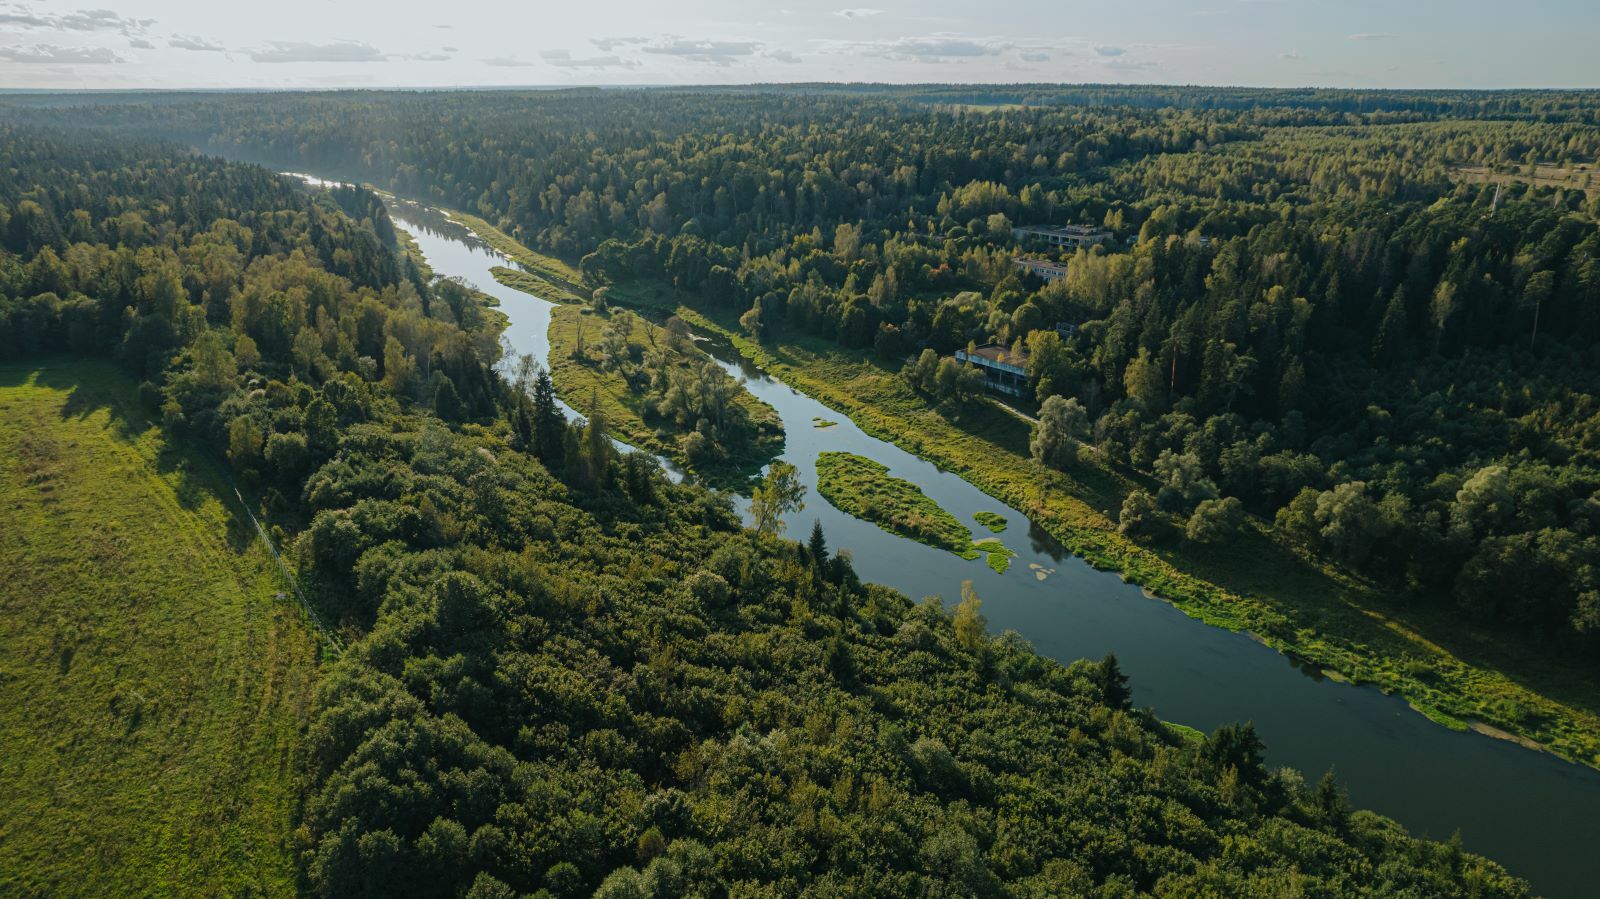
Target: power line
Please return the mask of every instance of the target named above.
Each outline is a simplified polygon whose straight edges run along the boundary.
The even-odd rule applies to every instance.
[[[273,543],[265,529],[251,511],[238,488],[233,488],[241,507],[254,526],[258,535],[276,564],[280,573],[296,597],[305,615],[318,632],[324,643],[335,656],[341,654],[344,648],[343,644],[324,624],[304,593],[297,579]]]

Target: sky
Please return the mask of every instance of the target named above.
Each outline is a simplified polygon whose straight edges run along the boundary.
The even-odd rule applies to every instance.
[[[815,81],[934,82],[1069,82],[1433,88],[1600,87],[1600,0],[1523,0],[1519,2],[1408,0],[970,0],[843,0],[860,6],[787,0],[446,0],[0,0],[0,89],[282,88],[708,84]]]

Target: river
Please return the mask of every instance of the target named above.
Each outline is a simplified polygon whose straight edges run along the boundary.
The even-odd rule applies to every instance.
[[[863,432],[845,416],[761,372],[715,339],[701,343],[726,370],[746,378],[748,389],[779,411],[787,434],[783,459],[797,466],[808,488],[804,510],[789,515],[790,535],[803,539],[818,519],[832,547],[849,551],[861,577],[912,595],[958,596],[962,580],[973,580],[992,631],[1015,630],[1043,654],[1063,662],[1115,652],[1130,680],[1136,705],[1152,707],[1160,717],[1208,731],[1224,723],[1252,720],[1268,748],[1269,763],[1297,768],[1311,781],[1332,767],[1357,805],[1392,817],[1417,834],[1445,840],[1459,828],[1467,849],[1490,855],[1547,896],[1591,896],[1600,878],[1600,772],[1503,741],[1437,726],[1395,697],[1327,680],[1246,636],[1206,625],[1075,557],[1021,514],[934,465]],[[823,450],[847,450],[879,461],[987,537],[971,516],[984,510],[1001,513],[1011,526],[998,537],[1017,554],[1006,573],[897,536],[834,509],[816,490],[816,457]],[[551,304],[494,282],[489,268],[513,263],[437,212],[399,201],[390,206],[395,222],[414,237],[436,274],[465,280],[498,300],[509,321],[504,337],[510,353],[546,360]],[[813,426],[816,418],[838,422],[827,429]]]

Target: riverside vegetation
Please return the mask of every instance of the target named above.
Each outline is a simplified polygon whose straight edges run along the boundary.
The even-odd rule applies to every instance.
[[[594,314],[588,309],[561,305],[553,309],[549,331],[551,375],[558,393],[572,406],[587,413],[598,409],[618,436],[633,445],[670,458],[714,486],[745,486],[783,449],[783,427],[776,411],[750,394],[741,384],[693,348],[686,326],[676,318],[660,327],[628,311]]]
[[[914,484],[888,475],[888,468],[877,461],[848,452],[822,452],[817,459],[818,491],[837,507],[855,516],[872,522],[889,531],[926,544],[962,554],[971,547],[971,535],[967,527],[927,496]]]
[[[1253,631],[1273,645],[1344,677],[1398,692],[1435,719],[1459,727],[1478,720],[1586,764],[1600,759],[1600,635],[1592,394],[1600,289],[1598,197],[1532,177],[1508,179],[1502,190],[1458,173],[1582,167],[1600,152],[1594,98],[1579,92],[1371,92],[1024,86],[1008,88],[501,93],[404,99],[370,95],[286,96],[249,104],[222,97],[152,105],[135,94],[79,111],[19,103],[11,114],[160,131],[290,164],[359,172],[397,190],[474,213],[510,240],[579,262],[584,289],[689,308],[809,392],[1028,512],[1071,548],[1210,622]],[[1034,398],[1076,400],[1088,450],[1033,461],[1027,425],[992,406],[958,376],[913,392],[891,377],[908,355],[984,341],[1027,348]],[[1111,227],[1115,244],[1057,259],[1068,275],[1045,285],[1014,270],[1012,225],[1071,221]],[[373,135],[408,133],[403,145]]]
[[[878,525],[885,530],[931,546],[948,550],[970,560],[985,556],[989,565],[1001,574],[1008,568],[1011,552],[997,541],[990,539],[974,541],[969,529],[910,482],[889,475],[887,467],[877,461],[849,452],[822,452],[817,459],[818,487],[820,493],[838,508],[854,516]]]
[[[1002,533],[1007,529],[1008,525],[1006,518],[998,513],[986,511],[974,513],[974,519],[993,533]]]
[[[742,528],[727,496],[665,479],[645,454],[618,455],[600,417],[575,425],[557,415],[547,373],[527,383],[497,378],[496,323],[459,284],[423,281],[389,238],[378,198],[362,191],[312,192],[270,172],[125,138],[0,126],[0,356],[13,371],[24,353],[114,359],[160,436],[224,459],[306,583],[314,607],[346,636],[346,651],[322,665],[305,727],[289,726],[298,803],[287,848],[251,858],[273,876],[271,858],[294,857],[300,888],[311,895],[640,896],[760,892],[905,896],[1262,892],[1292,880],[1308,891],[1345,894],[1526,895],[1526,888],[1493,863],[1348,806],[1336,782],[1267,769],[1252,727],[1231,725],[1194,740],[1135,708],[1114,660],[1055,664],[1014,638],[991,638],[970,587],[954,612],[861,582],[819,531],[805,546]],[[126,500],[51,481],[86,446],[105,445],[104,414],[80,415],[97,368],[56,369],[41,414],[74,418],[2,439],[35,441],[3,511],[6,528],[55,537],[81,521],[17,514],[62,495],[101,511]],[[204,562],[184,563],[184,546],[217,545],[228,525],[204,497],[190,541],[87,544],[102,566],[137,557],[151,588],[182,597]],[[95,808],[97,831],[75,831],[88,853],[111,851],[120,828],[148,829],[150,817],[111,802]],[[219,714],[260,683],[196,677],[197,702]],[[139,690],[111,713],[141,715],[144,740],[168,713],[160,691]],[[78,863],[66,888],[95,892],[127,886],[126,873]],[[9,832],[0,843],[0,871],[21,871],[40,855]],[[35,778],[52,776],[38,744],[14,742],[10,764]],[[130,737],[94,727],[74,751],[117,752]],[[131,628],[121,652],[151,652],[172,634]],[[201,777],[214,760],[169,759],[161,779]],[[252,583],[249,566],[213,565],[219,583]],[[183,820],[203,837],[223,824],[204,813]],[[50,558],[38,577],[79,577]],[[121,596],[90,597],[109,617]],[[59,853],[63,833],[31,835]],[[275,802],[252,790],[246,811]],[[7,626],[50,627],[24,615]],[[272,626],[264,608],[250,633]],[[39,434],[62,444],[52,458]]]

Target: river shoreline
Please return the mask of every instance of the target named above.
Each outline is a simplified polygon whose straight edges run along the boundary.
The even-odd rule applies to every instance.
[[[1496,669],[1487,672],[1504,683],[1483,686],[1484,671],[1452,657],[1431,659],[1434,664],[1454,664],[1458,680],[1471,682],[1476,688],[1447,692],[1414,681],[1385,660],[1383,653],[1360,653],[1320,642],[1342,636],[1321,627],[1307,638],[1304,627],[1285,627],[1281,614],[1260,597],[1238,594],[1183,570],[1118,534],[1113,521],[1075,497],[1043,491],[1037,496],[989,476],[949,454],[931,452],[926,441],[910,436],[910,427],[892,427],[891,416],[838,389],[837,382],[778,356],[786,348],[762,346],[660,285],[630,284],[613,286],[613,302],[685,318],[697,330],[718,337],[755,368],[845,415],[869,435],[893,444],[961,478],[996,499],[1025,513],[1027,518],[1096,569],[1118,573],[1153,597],[1208,625],[1247,634],[1285,656],[1312,665],[1346,684],[1371,687],[1404,698],[1412,709],[1438,725],[1507,740],[1600,771],[1600,715],[1576,709],[1511,682]],[[581,301],[568,277],[577,273],[570,265],[526,246],[482,218],[453,210],[439,211],[547,285],[557,303]],[[1530,732],[1518,722],[1496,714],[1490,704],[1506,699],[1502,689],[1517,703],[1535,708],[1534,718],[1559,721],[1566,725],[1554,738]],[[502,285],[528,293],[526,282],[496,277]],[[1411,644],[1437,649],[1424,636],[1407,634]],[[1005,407],[1004,415],[1026,425],[1026,418]],[[1071,503],[1081,506],[1063,514],[1058,507]]]
[[[1600,771],[1600,715],[1573,708],[1516,684],[1497,669],[1482,669],[1453,657],[1425,638],[1386,618],[1377,630],[1403,635],[1407,648],[1428,647],[1436,664],[1449,666],[1455,678],[1475,686],[1452,694],[1414,681],[1391,667],[1380,652],[1363,654],[1348,647],[1321,643],[1325,639],[1340,639],[1339,633],[1288,626],[1281,612],[1258,596],[1233,592],[1187,572],[1116,533],[1114,522],[1082,501],[1053,490],[1043,496],[991,477],[951,455],[931,453],[928,441],[908,436],[910,429],[893,427],[890,415],[836,386],[844,380],[837,372],[807,371],[805,365],[779,358],[788,348],[761,346],[692,306],[678,305],[674,310],[636,291],[613,291],[613,299],[678,313],[697,328],[718,335],[755,366],[847,416],[871,436],[890,442],[962,478],[999,501],[1014,506],[1094,568],[1119,574],[1154,597],[1207,624],[1237,632],[1247,632],[1280,653],[1338,674],[1346,683],[1372,687],[1407,699],[1414,709],[1438,725],[1466,731],[1475,720],[1566,761]],[[1488,704],[1506,698],[1500,691],[1537,710],[1526,717],[1565,724],[1554,739],[1541,739],[1515,722],[1495,715]],[[1071,503],[1080,507],[1061,515],[1061,507]]]
[[[710,351],[724,367],[753,377],[756,394],[781,408],[793,443],[789,460],[813,471],[817,450],[851,446],[884,460],[898,476],[919,484],[961,519],[1000,503],[1032,525],[1003,534],[1023,555],[1021,570],[1005,575],[917,544],[884,546],[894,538],[821,502],[809,503],[790,531],[804,531],[814,514],[826,524],[831,545],[854,548],[860,575],[912,595],[950,595],[960,579],[975,578],[994,631],[1017,629],[1043,654],[1064,662],[1114,649],[1132,675],[1139,704],[1156,708],[1161,717],[1205,729],[1252,717],[1266,740],[1272,761],[1315,774],[1334,764],[1356,803],[1397,819],[1411,831],[1443,839],[1459,826],[1470,848],[1494,854],[1549,895],[1579,895],[1596,874],[1580,847],[1584,824],[1600,806],[1600,781],[1593,772],[1466,729],[1437,728],[1408,709],[1404,699],[1375,690],[1354,690],[1321,675],[1321,665],[1221,628],[1200,627],[1191,613],[1169,600],[1147,604],[1136,581],[1102,559],[1074,556],[1027,507],[998,496],[957,465],[879,432],[882,424],[825,391],[811,389],[804,372],[762,365],[769,376],[741,361],[752,357],[737,333],[712,325]],[[447,255],[438,273],[466,277],[500,300],[513,322],[506,336],[515,351],[548,355],[549,300],[490,281],[494,260],[481,250],[462,250],[453,237],[423,240],[425,253]],[[823,430],[795,425],[824,418],[828,409],[845,412],[849,420]],[[658,301],[642,304],[664,312],[687,312],[692,324],[711,322],[692,309]],[[626,303],[632,291],[612,291],[613,300]]]

